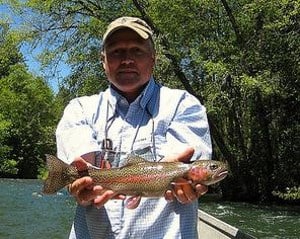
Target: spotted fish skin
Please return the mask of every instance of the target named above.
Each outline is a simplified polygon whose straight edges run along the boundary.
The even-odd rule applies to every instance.
[[[192,163],[172,162],[149,162],[140,157],[131,155],[128,157],[126,165],[118,168],[102,169],[91,167],[84,171],[78,171],[75,166],[69,165],[52,155],[46,155],[47,161],[47,165],[49,172],[48,176],[44,183],[43,193],[48,194],[53,194],[77,179],[86,176],[90,176],[93,180],[95,184],[100,185],[104,188],[114,190],[116,193],[131,196],[156,197],[160,197],[164,195],[166,190],[170,189],[177,179],[182,177],[188,180],[192,184],[200,183],[206,185],[210,185],[219,182],[227,176],[227,164],[221,161],[207,160],[197,160]]]

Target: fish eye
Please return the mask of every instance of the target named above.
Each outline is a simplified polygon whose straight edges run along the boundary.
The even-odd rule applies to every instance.
[[[209,165],[210,170],[214,170],[218,169],[218,165],[214,163],[213,163]]]

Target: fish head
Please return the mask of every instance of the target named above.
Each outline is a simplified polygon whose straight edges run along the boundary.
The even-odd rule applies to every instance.
[[[198,160],[193,163],[188,173],[188,178],[194,183],[200,183],[208,186],[209,185],[216,183],[224,179],[228,174],[228,166],[226,162],[211,160]]]

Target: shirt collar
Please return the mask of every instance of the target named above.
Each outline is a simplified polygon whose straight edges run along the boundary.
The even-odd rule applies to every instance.
[[[156,84],[153,78],[152,76],[148,84],[145,88],[141,94],[140,102],[139,102],[141,107],[144,109],[146,108],[144,107],[146,107],[148,103],[151,99],[153,95],[154,89],[155,91],[155,86]]]
[[[141,108],[145,109],[147,106],[147,109],[152,116],[154,112],[153,113],[154,107],[149,106],[155,104],[155,102],[156,96],[158,89],[158,84],[156,84],[154,79],[152,76],[145,88],[137,98],[136,100],[138,101],[141,107]],[[121,95],[115,90],[110,86],[105,92],[106,95],[109,103],[113,110],[114,112],[118,104],[117,103],[121,100],[125,100],[123,96]]]

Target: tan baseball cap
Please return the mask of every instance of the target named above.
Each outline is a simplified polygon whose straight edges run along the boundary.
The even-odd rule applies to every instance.
[[[103,46],[104,46],[106,41],[111,35],[113,33],[118,30],[122,28],[128,28],[134,31],[145,40],[149,38],[153,41],[152,37],[153,33],[151,29],[147,23],[143,20],[139,18],[135,17],[130,17],[124,16],[126,17],[122,17],[118,18],[109,24],[106,31],[103,36]]]

